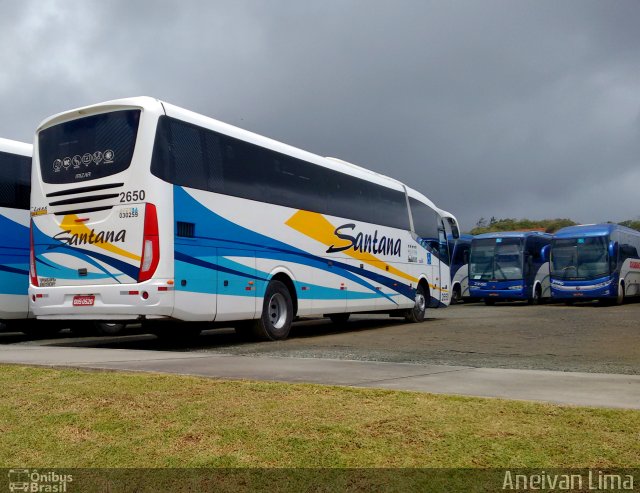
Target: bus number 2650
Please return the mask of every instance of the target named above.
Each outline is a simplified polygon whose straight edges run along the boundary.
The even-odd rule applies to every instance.
[[[146,194],[144,190],[136,190],[132,191],[120,192],[119,199],[120,197],[120,203],[134,202],[143,201],[145,198]]]

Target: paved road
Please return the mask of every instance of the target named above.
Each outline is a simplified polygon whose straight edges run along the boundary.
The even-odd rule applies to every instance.
[[[0,363],[171,373],[221,378],[314,383],[428,392],[539,401],[586,406],[640,409],[640,376],[522,370],[493,369],[452,366],[339,360],[222,355],[202,352],[185,352],[21,345],[0,345]]]

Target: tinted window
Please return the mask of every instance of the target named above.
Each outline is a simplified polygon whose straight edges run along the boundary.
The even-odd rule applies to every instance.
[[[129,166],[133,155],[139,122],[140,110],[126,110],[101,114],[78,119],[42,130],[39,134],[39,154],[42,178],[47,183],[71,183],[97,179],[123,171]]]
[[[15,208],[29,210],[30,190],[31,158],[24,156],[0,152],[0,207]]]
[[[409,199],[415,232],[420,238],[427,240],[438,240],[438,229],[440,218],[436,211],[427,205],[411,197]]]
[[[404,192],[396,191],[238,139],[167,117],[160,117],[151,168],[153,174],[171,183],[192,188],[211,191],[274,204],[404,229],[410,228]]]

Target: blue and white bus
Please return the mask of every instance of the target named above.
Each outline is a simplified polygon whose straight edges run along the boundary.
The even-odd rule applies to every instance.
[[[27,331],[26,320],[29,316],[28,290],[29,280],[29,206],[32,145],[0,138],[0,229],[3,233],[0,237],[0,319],[10,330]]]
[[[626,296],[640,296],[640,232],[615,224],[599,224],[566,227],[558,231],[553,238],[551,248],[551,286],[553,298],[570,302],[584,300],[598,300],[622,304]]]
[[[463,300],[467,301],[471,300],[469,288],[469,263],[471,244],[473,237],[472,235],[463,234],[456,238],[452,236],[448,237],[451,256],[450,268],[451,274],[451,304],[456,304]]]
[[[471,246],[469,270],[470,297],[483,299],[488,306],[498,301],[512,300],[525,300],[532,304],[537,304],[550,298],[549,260],[548,251],[552,236],[543,232],[530,231],[526,232],[503,232],[487,233],[474,236]]]
[[[342,323],[354,312],[390,313],[415,322],[423,320],[428,305],[445,306],[449,303],[449,271],[445,221],[429,198],[397,181],[340,160],[321,157],[152,98],[142,97],[113,101],[61,113],[45,120],[39,127],[35,138],[32,198],[31,304],[40,319],[98,320],[106,322],[155,321],[228,322],[263,339],[286,339],[294,317],[323,315]],[[176,331],[191,331],[184,323]]]

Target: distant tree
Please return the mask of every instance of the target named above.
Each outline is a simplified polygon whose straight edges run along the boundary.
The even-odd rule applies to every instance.
[[[624,226],[640,231],[640,219],[636,220],[626,220],[619,223],[620,225]]]
[[[511,231],[529,231],[527,230],[543,231],[549,233],[553,233],[562,228],[567,226],[576,225],[577,223],[569,219],[560,219],[562,218],[552,219],[535,220],[525,219],[515,219],[511,218],[499,219],[492,217],[488,224],[482,217],[476,225],[477,226],[469,232],[474,235],[488,232]]]
[[[486,221],[487,220],[483,217],[482,217],[477,221],[476,226],[476,228],[485,228],[487,224]]]

